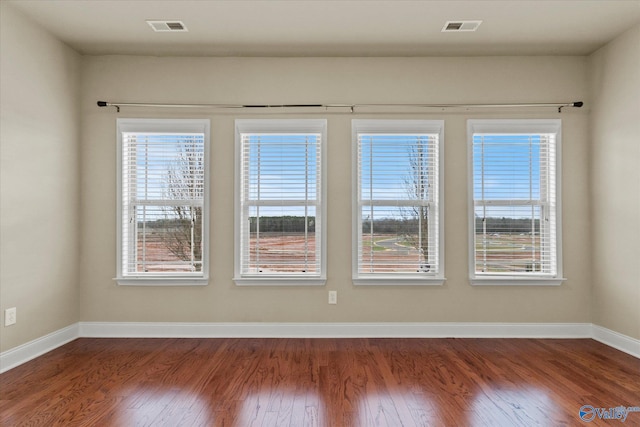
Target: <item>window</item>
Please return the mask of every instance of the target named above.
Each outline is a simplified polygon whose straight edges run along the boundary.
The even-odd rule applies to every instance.
[[[208,278],[208,166],[209,120],[117,119],[118,148],[118,234],[117,279],[120,284],[154,285],[205,284]]]
[[[443,228],[442,215],[442,180],[440,168],[442,160],[443,121],[401,120],[353,120],[354,172],[354,243],[353,280],[355,284],[390,285],[443,284],[443,249],[441,238]]]
[[[562,280],[561,262],[560,197],[561,120],[468,120],[468,127],[470,220],[470,276],[473,284],[560,284]]]
[[[236,120],[236,236],[235,282],[240,285],[322,285],[326,282],[325,261],[325,194],[323,157],[326,135],[326,120]]]

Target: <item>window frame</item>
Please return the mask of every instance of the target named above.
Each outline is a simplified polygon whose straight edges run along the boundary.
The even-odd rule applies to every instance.
[[[116,280],[119,285],[140,286],[203,286],[208,284],[209,278],[209,222],[210,208],[209,204],[210,182],[210,119],[159,119],[117,118],[116,122],[117,142],[117,227]],[[124,272],[123,257],[124,250],[123,245],[132,243],[123,240],[124,226],[123,219],[125,204],[123,200],[124,147],[123,134],[128,132],[155,133],[204,133],[203,157],[204,177],[202,216],[202,268],[198,274],[164,273],[147,274],[143,275],[128,274]]]
[[[327,119],[235,119],[235,175],[234,186],[235,210],[234,233],[234,282],[239,286],[322,286],[326,284],[327,245],[326,241],[327,227],[327,196],[326,173]],[[243,204],[242,184],[244,177],[242,138],[243,134],[289,134],[287,133],[310,134],[320,134],[319,161],[320,165],[318,175],[320,190],[315,196],[320,200],[316,201],[315,221],[320,227],[319,239],[320,237],[319,252],[315,255],[320,257],[319,272],[314,274],[270,274],[266,275],[243,273],[242,268],[242,254],[244,237],[242,232]]]
[[[445,268],[444,229],[444,120],[415,120],[357,119],[352,121],[352,265],[352,281],[354,285],[393,286],[403,286],[442,285],[445,281],[444,272]],[[438,217],[438,224],[434,229],[437,233],[436,242],[437,240],[438,271],[432,274],[418,273],[360,273],[359,255],[362,225],[361,210],[363,204],[359,179],[360,174],[359,139],[359,134],[424,134],[437,135],[438,153],[437,163],[438,195],[436,202],[436,210]]]
[[[468,266],[470,285],[528,285],[557,286],[566,280],[563,276],[562,251],[562,198],[561,194],[562,184],[562,124],[561,119],[475,119],[467,121],[468,189],[468,244],[469,262]],[[476,134],[503,135],[521,135],[554,134],[555,146],[555,220],[555,235],[551,236],[555,241],[555,263],[556,271],[555,275],[534,273],[505,275],[495,274],[477,274],[476,269],[476,248],[474,184],[474,138]]]

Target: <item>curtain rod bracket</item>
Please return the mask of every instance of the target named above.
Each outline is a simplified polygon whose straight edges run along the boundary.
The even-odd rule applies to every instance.
[[[577,101],[579,102],[574,102],[567,105],[562,105],[558,107],[558,113],[562,113],[562,108],[567,107],[573,107],[580,108],[585,104],[581,101]]]
[[[116,108],[116,112],[119,113],[120,113],[120,105],[116,104],[114,104],[104,101],[97,101],[97,105],[100,107],[107,107],[112,106]]]

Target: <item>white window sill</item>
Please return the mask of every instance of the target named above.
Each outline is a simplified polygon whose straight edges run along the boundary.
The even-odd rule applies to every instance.
[[[353,284],[357,286],[442,286],[446,280],[445,278],[425,277],[408,277],[388,276],[374,277],[360,276],[352,279]]]
[[[488,276],[486,277],[471,277],[470,280],[471,285],[478,286],[560,286],[567,278],[548,278],[540,277],[536,278],[532,277],[508,277]]]
[[[326,283],[326,277],[306,277],[296,276],[292,277],[280,276],[271,277],[259,276],[246,276],[242,277],[234,277],[233,279],[236,285],[241,286],[324,286]]]
[[[199,278],[193,277],[139,277],[135,278],[131,277],[132,278],[115,278],[118,284],[124,286],[207,286],[209,279],[200,277]]]

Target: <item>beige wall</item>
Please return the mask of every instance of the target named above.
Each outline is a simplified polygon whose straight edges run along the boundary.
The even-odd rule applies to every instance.
[[[590,185],[592,190],[591,207],[593,222],[592,260],[593,272],[593,323],[640,340],[640,24],[592,55],[589,60],[590,76],[590,86],[593,102],[591,118],[591,165]]]
[[[78,321],[78,304],[77,267],[79,240],[79,126],[79,86],[80,56],[48,34],[3,2],[0,15],[0,175],[0,311],[10,307],[17,307],[17,323],[9,327],[0,326],[0,351],[6,350],[65,327]]]
[[[566,110],[560,117],[556,111],[484,114],[434,112],[422,114],[319,114],[312,117],[328,117],[328,279],[326,288],[238,287],[233,284],[233,236],[234,118],[265,117],[257,114],[144,110],[123,108],[122,113],[96,107],[96,100],[140,102],[245,103],[353,102],[357,103],[474,102],[536,102],[588,100],[587,58],[581,57],[412,58],[170,58],[125,56],[84,57],[83,61],[81,153],[82,203],[80,274],[80,318],[85,321],[240,322],[245,321],[300,322],[591,322],[590,240],[588,150],[588,110]],[[567,281],[560,287],[470,287],[467,278],[467,212],[466,119],[481,118],[563,118],[563,169],[564,268]],[[211,119],[211,281],[207,287],[121,287],[112,280],[115,275],[116,144],[115,121],[117,117],[202,117]],[[441,287],[354,287],[351,282],[351,119],[365,117],[392,118],[429,118],[445,120],[445,212],[446,284]],[[337,306],[327,305],[327,290],[338,290]]]

